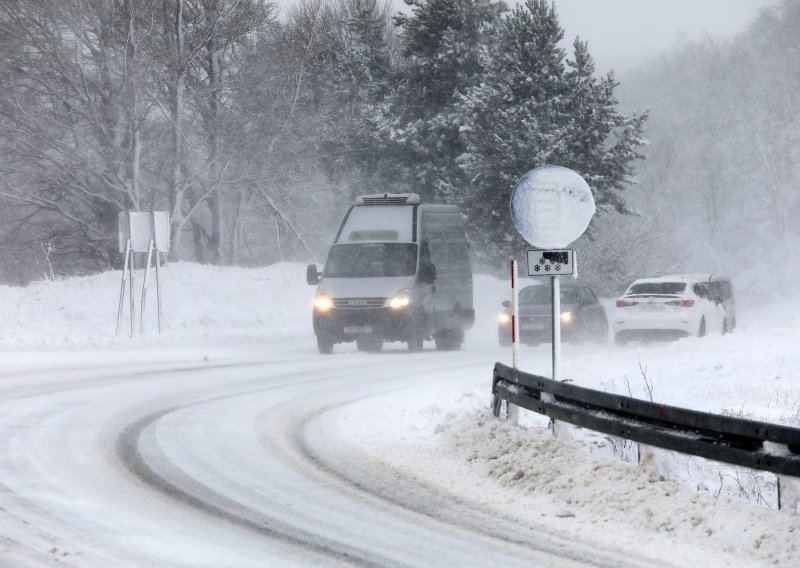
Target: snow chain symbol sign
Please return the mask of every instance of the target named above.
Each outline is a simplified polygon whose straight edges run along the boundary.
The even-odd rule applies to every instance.
[[[539,250],[527,250],[528,276],[535,276],[576,275],[575,255],[573,250],[567,249],[545,251]]]

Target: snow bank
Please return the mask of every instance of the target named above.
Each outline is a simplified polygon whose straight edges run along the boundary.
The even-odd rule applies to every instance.
[[[262,340],[293,337],[309,333],[313,288],[305,283],[305,265],[283,264],[254,269],[208,266],[182,262],[166,266],[161,271],[164,328],[161,337],[157,332],[157,308],[154,272],[148,285],[144,336],[139,335],[138,318],[143,271],[135,272],[136,338],[130,339],[129,299],[126,290],[121,337],[116,337],[115,330],[121,275],[118,270],[91,276],[35,282],[26,287],[0,287],[0,349],[87,347],[144,345],[156,343],[174,344],[206,339]]]

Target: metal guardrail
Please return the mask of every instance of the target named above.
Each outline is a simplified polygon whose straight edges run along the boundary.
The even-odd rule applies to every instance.
[[[800,477],[800,429],[750,420],[723,416],[650,402],[573,385],[513,369],[496,362],[492,381],[493,409],[495,416],[500,416],[500,404],[502,400],[561,421],[644,444],[727,463],[789,476]]]

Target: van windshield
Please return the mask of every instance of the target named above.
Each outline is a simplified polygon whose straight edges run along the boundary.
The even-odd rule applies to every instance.
[[[338,278],[385,277],[412,276],[416,271],[417,245],[413,243],[363,243],[359,244],[346,244],[334,245],[331,249],[324,270],[324,277]]]

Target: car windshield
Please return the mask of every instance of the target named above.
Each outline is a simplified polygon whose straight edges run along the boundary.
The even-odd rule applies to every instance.
[[[640,283],[632,285],[626,294],[628,296],[638,295],[639,296],[664,296],[662,295],[677,296],[683,294],[686,284],[682,282],[650,282],[648,283]]]
[[[412,243],[361,243],[359,244],[350,244],[334,245],[331,249],[324,270],[324,277],[335,278],[386,277],[409,276],[414,275],[416,271],[417,245]]]
[[[520,304],[549,304],[551,301],[551,288],[547,286],[536,285],[527,287],[521,290],[519,294],[519,300]],[[572,304],[576,303],[576,289],[562,287],[560,290],[560,300],[562,304]]]

